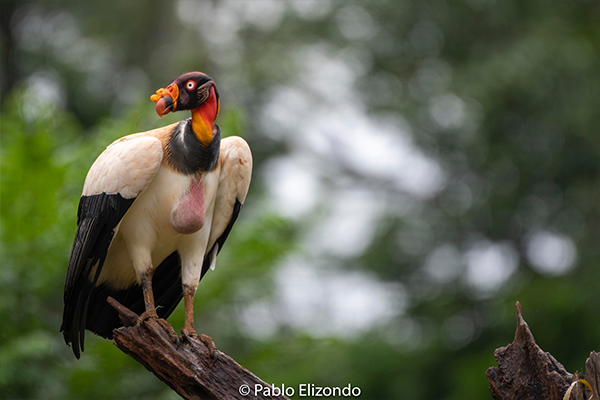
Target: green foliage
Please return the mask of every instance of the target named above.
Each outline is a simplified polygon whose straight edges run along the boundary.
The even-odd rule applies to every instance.
[[[2,392],[11,397],[19,397],[22,392],[30,396],[55,385],[51,375],[45,372],[55,361],[59,310],[61,302],[60,294],[54,289],[61,286],[62,275],[68,255],[60,248],[67,248],[72,240],[67,233],[74,220],[73,216],[76,211],[76,204],[67,201],[71,194],[69,188],[65,183],[67,165],[64,152],[76,138],[76,125],[65,116],[60,114],[53,118],[29,120],[22,114],[23,110],[14,106],[3,112],[1,121],[2,141],[2,199],[2,267],[0,271],[0,287],[3,299],[0,304],[1,332],[1,376]],[[20,105],[23,96],[13,96],[14,105]],[[59,138],[53,133],[57,131],[64,132]]]
[[[297,388],[300,383],[361,387],[363,399],[489,399],[485,369],[494,365],[493,350],[510,342],[515,330],[514,303],[518,299],[537,342],[573,372],[582,369],[586,356],[599,345],[600,219],[600,8],[596,2],[494,1],[260,2],[205,2],[40,0],[24,2],[2,1],[3,36],[3,69],[2,90],[0,168],[0,399],[175,399],[173,392],[107,341],[88,334],[83,359],[76,361],[58,333],[62,310],[62,288],[75,228],[77,204],[87,169],[109,142],[127,134],[155,128],[183,118],[176,112],[158,120],[147,97],[181,72],[201,69],[216,79],[223,102],[218,122],[224,136],[241,135],[250,143],[254,157],[254,173],[248,201],[219,258],[216,271],[208,273],[198,289],[195,306],[197,330],[213,336],[218,347],[268,382]],[[281,271],[297,257],[306,262],[323,282],[333,268],[341,278],[356,274],[393,287],[392,317],[357,332],[326,333],[289,323],[294,317],[281,301]],[[397,159],[418,153],[439,167],[443,178],[437,189],[423,195],[395,185],[395,174],[419,173],[418,162],[398,165],[395,154],[377,149],[390,174],[369,174],[369,163],[361,158],[390,120],[398,139],[412,146]],[[273,193],[274,171],[280,160],[292,160],[321,186],[307,186],[321,197],[314,209],[296,218],[283,216]],[[353,235],[359,211],[378,211],[354,252],[339,255],[321,243]],[[319,227],[337,210],[354,201],[355,191],[368,194],[377,201],[335,221],[347,229],[319,237]],[[356,293],[332,290],[329,299],[356,305]],[[319,288],[303,285],[304,305],[316,303]],[[309,199],[292,175],[280,185],[297,188],[294,199]],[[489,266],[500,259],[510,271],[499,281]],[[344,151],[356,144],[343,141],[359,129],[359,150],[350,157]],[[246,312],[251,305],[263,306],[261,317],[249,322]],[[177,331],[184,324],[181,306],[169,319]],[[327,313],[327,304],[313,310],[315,320]],[[536,250],[535,239],[548,247]],[[285,103],[277,94],[289,94]],[[271,329],[254,329],[271,323]]]

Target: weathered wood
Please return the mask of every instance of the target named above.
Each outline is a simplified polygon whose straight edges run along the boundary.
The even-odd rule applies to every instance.
[[[170,324],[163,319],[141,319],[134,313],[110,297],[109,302],[117,311],[125,326],[112,332],[117,347],[140,363],[185,399],[270,399],[274,400],[289,399],[284,396],[254,396],[255,385],[270,386],[255,375],[240,365],[223,352],[216,350],[216,359],[211,358],[207,347],[199,338],[180,339]],[[245,396],[239,393],[241,385],[246,385],[250,393]]]
[[[586,370],[584,378],[589,383],[593,390],[594,394],[591,400],[600,400],[600,353],[596,352],[591,352],[590,355],[586,361]],[[583,391],[582,385],[580,385],[580,389]],[[590,398],[588,397],[583,397],[587,400]],[[589,390],[584,393],[589,394]]]
[[[522,316],[520,303],[516,302],[517,327],[513,343],[497,349],[494,354],[499,367],[490,367],[486,372],[490,386],[490,392],[495,400],[535,400],[539,399],[556,400],[562,400],[564,395],[571,383],[581,378],[580,374],[571,374],[549,353],[543,351],[537,344],[527,324]],[[594,400],[599,400],[600,366],[600,358],[597,353],[592,352],[586,363],[586,373],[585,378],[594,388]],[[591,393],[584,385],[579,384],[571,394],[571,400],[590,399]]]
[[[583,384],[579,384],[573,392],[576,396],[571,396],[572,400],[600,400],[600,354],[592,351],[585,363],[585,376],[577,372],[573,375],[573,380],[577,380],[581,378],[585,379],[590,385],[594,391],[594,396],[590,398],[589,394],[590,392]]]

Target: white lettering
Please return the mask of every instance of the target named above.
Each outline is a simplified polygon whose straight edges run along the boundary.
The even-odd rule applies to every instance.
[[[322,387],[316,387],[317,391],[316,392],[313,396],[317,396],[318,397],[322,396],[321,391],[322,393]],[[313,392],[315,388],[313,384]]]
[[[342,389],[342,394],[344,397],[348,397],[350,396],[352,392],[352,388],[350,382],[347,386]]]
[[[295,391],[293,387],[286,387],[284,392],[286,396],[291,397],[293,397],[295,393]],[[284,384],[283,386],[285,386]]]
[[[302,383],[298,385],[298,393],[299,397],[358,397],[362,394],[362,390],[358,387],[353,387],[351,383],[349,383],[345,386],[341,387],[330,387],[326,386],[322,387],[311,383]],[[296,390],[292,387],[289,387],[284,384],[277,386],[273,384],[265,386],[261,384],[256,384],[254,387],[254,396],[280,396],[284,395],[288,397],[292,397],[296,394]],[[246,385],[242,385],[239,390],[242,395],[246,396],[250,389]],[[246,389],[248,392],[243,393]]]
[[[300,384],[299,387],[299,396],[303,397],[307,396],[307,384]]]
[[[254,389],[255,397],[258,393],[262,392],[263,388],[263,385],[259,384],[256,384],[254,387]]]

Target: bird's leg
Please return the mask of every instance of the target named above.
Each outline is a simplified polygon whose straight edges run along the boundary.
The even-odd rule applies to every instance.
[[[143,272],[140,277],[142,286],[143,295],[145,306],[145,310],[138,319],[138,322],[144,321],[150,318],[158,319],[158,314],[157,314],[154,300],[152,284],[153,271],[152,267]]]
[[[138,318],[137,322],[138,324],[149,319],[155,319],[162,327],[169,336],[172,342],[178,346],[179,344],[179,338],[170,324],[165,320],[159,318],[156,309],[154,300],[152,284],[153,271],[152,267],[140,274],[140,275],[145,306],[145,310]]]
[[[183,291],[185,314],[185,319],[184,326],[182,329],[182,335],[184,339],[189,341],[191,337],[196,337],[202,341],[207,347],[211,358],[216,360],[216,347],[212,338],[207,335],[203,334],[198,335],[195,330],[194,323],[194,319],[193,300],[197,288],[190,285],[183,285]]]
[[[182,329],[182,335],[187,338],[190,337],[196,337],[197,335],[194,325],[194,318],[193,301],[196,290],[196,288],[192,286],[188,285],[183,285],[183,295],[184,299],[185,319],[184,326]]]

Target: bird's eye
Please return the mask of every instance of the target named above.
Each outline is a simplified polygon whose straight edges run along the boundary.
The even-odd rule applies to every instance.
[[[196,86],[196,85],[195,81],[191,80],[188,80],[186,84],[186,88],[189,90],[193,90]]]

